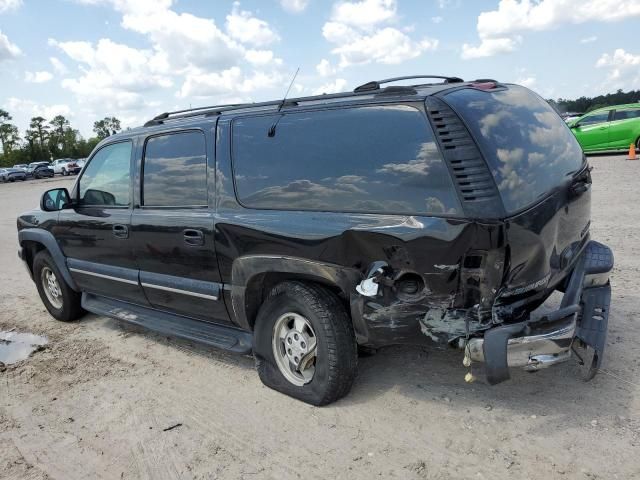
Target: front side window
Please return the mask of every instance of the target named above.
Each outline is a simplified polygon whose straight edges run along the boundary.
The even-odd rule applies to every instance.
[[[579,126],[583,126],[601,123],[608,122],[609,112],[607,111],[585,116],[582,120],[579,121]]]
[[[113,206],[128,206],[130,202],[130,167],[132,143],[128,141],[104,146],[92,157],[79,181],[79,199],[80,205]]]
[[[456,215],[461,211],[456,192],[447,168],[435,142],[434,135],[423,112],[410,106],[396,105],[349,108],[235,119],[232,128],[232,153],[237,197],[244,206],[254,208],[292,210],[338,211],[374,213]],[[277,121],[277,127],[273,136],[267,134]]]
[[[533,203],[555,188],[561,185],[582,167],[584,161],[582,150],[575,137],[565,123],[546,101],[524,87],[510,85],[506,87],[487,91],[471,88],[457,89],[443,97],[465,121],[482,152],[495,179],[507,212],[515,212]]]
[[[144,155],[142,193],[142,205],[147,206],[207,206],[206,150],[204,133],[197,131],[188,131],[152,137],[147,140]]]
[[[631,109],[627,110],[617,110],[614,114],[614,120],[624,120],[636,118],[640,118],[640,109]]]

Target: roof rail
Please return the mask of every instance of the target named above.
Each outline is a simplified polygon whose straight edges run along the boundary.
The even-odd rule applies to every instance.
[[[381,80],[368,82],[355,88],[353,92],[362,92],[367,91],[378,90],[382,84],[411,79],[428,78],[440,79],[444,80],[444,83],[459,83],[465,81],[458,77],[453,77],[433,75],[413,75],[411,76],[407,76],[397,77]]]

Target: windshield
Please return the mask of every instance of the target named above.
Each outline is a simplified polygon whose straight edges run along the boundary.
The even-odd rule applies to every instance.
[[[580,169],[583,163],[583,153],[573,134],[562,119],[543,99],[524,87],[510,85],[505,88],[489,91],[467,88],[456,90],[443,97],[464,120],[477,142],[492,172],[507,211],[513,213],[531,204],[552,189],[564,183],[568,176]]]

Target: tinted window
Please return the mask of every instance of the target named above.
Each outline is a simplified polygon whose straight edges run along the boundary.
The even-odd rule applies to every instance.
[[[206,154],[204,133],[197,131],[191,131],[148,138],[146,143],[143,172],[143,205],[150,206],[207,206],[206,169]]]
[[[99,150],[89,162],[79,182],[80,203],[86,205],[128,206],[129,200],[131,142],[123,142],[106,146]]]
[[[459,205],[450,176],[436,145],[433,134],[423,113],[409,106],[377,106],[310,112],[284,115],[278,122],[276,134],[270,138],[267,133],[279,116],[275,115],[235,120],[233,124],[233,157],[237,195],[242,204],[249,207],[275,209],[432,214],[455,214],[459,212]]]
[[[640,109],[633,109],[631,110],[620,110],[615,112],[614,115],[614,120],[622,120],[636,118],[640,117]]]
[[[510,86],[506,88],[489,91],[467,88],[454,91],[444,97],[465,120],[486,159],[495,179],[506,209],[511,212],[518,210],[530,204],[553,188],[562,184],[570,174],[580,169],[583,163],[583,153],[575,137],[557,113],[542,99],[524,87]]]
[[[583,126],[594,124],[608,122],[609,112],[605,112],[598,113],[586,116],[581,120],[579,122],[580,125]]]

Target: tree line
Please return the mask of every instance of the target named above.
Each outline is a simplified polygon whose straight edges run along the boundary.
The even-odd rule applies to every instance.
[[[120,131],[121,127],[120,121],[115,117],[107,117],[94,123],[93,130],[96,136],[85,140],[77,130],[72,127],[68,119],[61,115],[56,115],[50,121],[39,115],[33,118],[22,136],[16,124],[10,123],[13,119],[9,112],[0,108],[0,167],[5,167],[17,164],[26,164],[36,161],[50,161],[57,158],[85,158],[101,140]]]
[[[585,113],[603,107],[624,104],[640,102],[640,90],[632,90],[625,93],[620,89],[615,92],[604,95],[600,95],[592,98],[583,96],[573,100],[560,98],[556,100],[548,100],[559,112],[563,113],[568,112]]]

